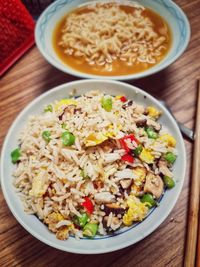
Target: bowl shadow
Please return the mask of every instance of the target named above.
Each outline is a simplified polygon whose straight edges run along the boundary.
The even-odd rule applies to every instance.
[[[152,95],[156,98],[158,99],[163,98],[165,92],[167,88],[168,69],[166,69],[162,71],[153,75],[143,78],[135,80],[122,81],[122,82],[130,84],[136,86]],[[64,83],[68,83],[69,82],[84,79],[79,77],[73,76],[69,74],[64,73],[50,65],[49,64],[49,68],[45,73],[43,78],[45,82],[43,84],[39,90],[40,90],[39,94],[41,94],[48,90]],[[99,79],[105,80],[105,77],[99,77]]]
[[[159,99],[163,98],[164,94],[167,89],[167,85],[168,69],[166,69],[162,71],[153,75],[140,79],[127,82],[129,83],[137,87],[138,87],[147,92],[156,98]]]

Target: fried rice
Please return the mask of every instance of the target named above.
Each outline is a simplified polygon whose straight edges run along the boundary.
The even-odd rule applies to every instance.
[[[174,185],[174,179],[172,170],[176,157],[176,141],[166,128],[159,123],[159,118],[163,114],[153,106],[142,106],[133,100],[129,100],[124,96],[110,96],[98,91],[91,91],[81,96],[63,99],[53,102],[44,108],[44,113],[30,117],[19,137],[18,157],[13,160],[16,165],[13,175],[14,184],[23,203],[25,212],[36,215],[48,228],[51,232],[55,233],[57,238],[63,240],[67,239],[70,234],[77,238],[86,237],[92,238],[98,235],[109,235],[119,231],[125,227],[130,226],[137,222],[143,221],[151,209],[155,207],[167,188],[171,189]]]

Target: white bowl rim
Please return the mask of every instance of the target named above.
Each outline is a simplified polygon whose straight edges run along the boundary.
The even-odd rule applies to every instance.
[[[137,87],[123,82],[110,80],[96,79],[84,79],[82,80],[74,81],[67,83],[62,84],[53,88],[42,94],[37,97],[26,106],[18,115],[14,121],[9,129],[4,141],[2,148],[1,155],[1,181],[2,191],[5,198],[7,204],[10,210],[18,222],[33,236],[37,239],[50,246],[66,252],[69,252],[79,254],[98,254],[111,252],[122,249],[129,246],[134,244],[143,239],[153,232],[167,217],[170,213],[174,207],[177,201],[182,189],[184,181],[186,170],[186,151],[184,143],[183,138],[175,120],[174,119],[167,109],[160,104],[157,99],[152,96],[148,93]],[[179,136],[179,142],[181,146],[183,151],[182,160],[183,166],[180,177],[182,177],[181,181],[178,183],[179,189],[173,199],[170,203],[169,208],[163,213],[161,218],[154,224],[150,226],[143,236],[138,236],[134,241],[130,240],[123,245],[117,244],[108,249],[101,248],[96,251],[91,251],[84,249],[76,249],[68,247],[66,249],[61,245],[55,244],[46,239],[45,237],[41,236],[28,225],[29,224],[24,223],[23,219],[19,216],[17,212],[13,207],[9,199],[9,196],[6,190],[4,174],[3,171],[5,150],[9,141],[11,133],[26,112],[39,101],[54,92],[58,91],[67,86],[75,86],[79,84],[83,85],[86,83],[95,83],[103,83],[120,85],[123,87],[125,87],[145,96],[162,108],[170,119],[176,131]]]
[[[133,74],[123,75],[112,76],[96,75],[81,72],[64,64],[65,63],[59,63],[53,58],[48,55],[43,48],[40,41],[39,34],[38,34],[40,26],[44,16],[48,13],[48,11],[52,6],[56,6],[60,0],[57,0],[48,6],[40,16],[38,20],[37,21],[35,29],[35,39],[36,45],[43,56],[50,64],[63,72],[77,77],[90,79],[94,78],[95,79],[99,79],[103,78],[109,80],[131,80],[143,78],[152,75],[161,71],[173,63],[183,54],[186,49],[188,45],[190,40],[191,34],[190,24],[186,15],[180,7],[175,3],[171,0],[167,0],[172,6],[178,10],[182,17],[184,21],[186,29],[186,37],[184,41],[184,43],[182,47],[175,56],[161,65],[158,69],[154,69],[154,67],[148,69],[148,70],[141,72]]]

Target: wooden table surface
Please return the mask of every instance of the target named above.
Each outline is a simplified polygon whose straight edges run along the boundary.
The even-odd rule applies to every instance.
[[[186,235],[187,217],[187,209],[189,197],[189,189],[190,171],[192,151],[192,143],[185,141],[187,153],[187,171],[183,188],[177,203],[170,215],[160,226],[155,232],[138,243],[127,248],[112,253],[97,255],[77,255],[64,252],[57,250],[46,245],[33,237],[18,223],[9,210],[1,191],[0,192],[0,266],[65,266],[72,267],[77,266],[97,267],[101,266],[118,267],[141,267],[139,266],[161,267],[165,266],[178,267],[182,266],[184,255],[184,247]],[[130,82],[155,96],[164,100],[168,103],[177,119],[184,123],[187,126],[192,128],[194,124],[196,93],[196,79],[200,74],[200,5],[200,0],[176,0],[176,3],[180,5],[189,18],[191,29],[191,41],[185,53],[173,64],[165,70],[155,75],[140,80]],[[77,78],[62,73],[47,63],[40,54],[37,48],[35,46],[13,66],[0,80],[0,146],[2,146],[3,141],[8,129],[19,112],[30,102],[37,96],[55,86],[72,80],[76,80]]]

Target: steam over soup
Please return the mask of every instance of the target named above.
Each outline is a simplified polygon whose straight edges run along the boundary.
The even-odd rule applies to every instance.
[[[101,3],[96,4],[89,4],[78,8],[69,13],[59,22],[54,31],[53,38],[53,45],[56,52],[60,59],[69,66],[81,72],[97,75],[107,75],[107,76],[132,74],[144,71],[159,63],[166,55],[170,49],[171,39],[171,35],[169,27],[163,18],[150,9],[137,4],[124,5],[121,3]]]

